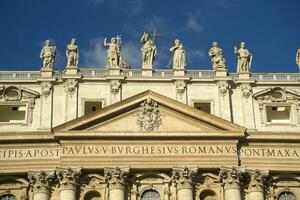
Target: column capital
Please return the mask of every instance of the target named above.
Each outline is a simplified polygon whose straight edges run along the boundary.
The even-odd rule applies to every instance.
[[[40,193],[46,193],[48,194],[50,190],[50,182],[54,180],[55,175],[54,171],[50,172],[40,171],[36,172],[28,172],[28,176],[33,194]]]
[[[69,168],[65,169],[57,169],[56,172],[57,177],[59,182],[59,186],[60,190],[76,190],[76,189],[78,182],[79,177],[81,173],[81,169],[76,169]]]
[[[221,168],[220,173],[220,177],[222,182],[224,186],[224,190],[231,189],[239,189],[240,187],[241,180],[245,172],[246,171],[242,168],[234,167],[230,168]]]
[[[269,172],[268,171],[252,170],[247,170],[246,172],[248,173],[250,177],[250,181],[248,187],[248,192],[263,192],[264,188],[264,185],[266,181],[266,179],[269,174]]]
[[[116,189],[120,189],[124,190],[125,184],[126,184],[126,180],[130,170],[129,168],[121,168],[117,167],[115,168],[104,168],[104,172],[105,178],[109,186],[109,190]]]
[[[193,169],[187,167],[184,167],[180,168],[173,168],[172,174],[172,178],[174,182],[175,182],[177,186],[177,190],[182,189],[192,189],[193,185],[193,179],[195,175],[198,170],[197,168],[193,168]]]

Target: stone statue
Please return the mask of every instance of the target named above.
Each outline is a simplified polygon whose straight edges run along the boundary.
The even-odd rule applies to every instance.
[[[111,43],[107,43],[107,39],[105,37],[104,42],[104,46],[107,47],[108,47],[107,53],[108,55],[108,68],[113,67],[120,67],[121,61],[121,42],[119,37],[112,37],[111,39]]]
[[[246,46],[245,42],[241,42],[240,47],[240,49],[237,49],[237,47],[234,47],[234,52],[237,56],[238,57],[237,70],[238,73],[247,73],[249,72],[251,67],[252,61],[253,56],[252,55],[246,47]]]
[[[296,55],[296,63],[298,66],[300,71],[300,48],[299,48]]]
[[[157,50],[156,45],[155,45],[153,40],[149,37],[152,36],[148,33],[144,33],[141,39],[142,46],[141,50],[142,54],[142,67],[148,66],[148,68],[152,66],[154,60],[157,55]]]
[[[42,49],[40,54],[40,58],[43,59],[43,64],[42,69],[52,69],[56,58],[56,47],[52,45],[51,45],[49,40],[46,40],[45,43],[44,47]]]
[[[170,48],[170,51],[173,52],[173,68],[176,69],[185,69],[186,65],[185,49],[184,51],[183,46],[179,39],[176,39],[174,42],[174,46]]]
[[[227,68],[226,67],[225,63],[225,59],[223,57],[223,50],[219,47],[217,42],[215,40],[212,44],[212,46],[208,52],[208,53],[211,58],[211,63],[214,70],[223,69]]]
[[[77,67],[78,65],[79,53],[78,46],[76,42],[76,39],[74,38],[72,38],[70,42],[71,43],[67,45],[66,53],[67,59],[67,66],[70,67]]]

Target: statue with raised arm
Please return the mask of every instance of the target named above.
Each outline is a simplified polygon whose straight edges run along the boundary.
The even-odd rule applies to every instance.
[[[141,50],[142,56],[142,67],[145,67],[146,65],[146,68],[152,67],[153,63],[154,60],[157,55],[157,50],[156,45],[155,45],[153,40],[149,37],[152,36],[148,33],[144,33],[141,39],[142,46]]]
[[[67,60],[67,67],[77,67],[78,65],[79,53],[78,46],[76,42],[76,39],[74,38],[72,38],[70,42],[67,46],[66,52]]]
[[[180,41],[179,39],[175,39],[174,44],[174,46],[170,48],[170,51],[173,52],[173,69],[185,69],[186,65],[186,61],[185,50],[183,49],[183,45]]]
[[[299,48],[296,55],[296,63],[298,66],[300,71],[300,48]]]
[[[56,47],[52,45],[51,45],[49,40],[46,40],[45,43],[44,47],[42,49],[40,54],[40,58],[43,59],[43,64],[42,69],[52,69],[56,58]]]
[[[225,69],[226,68],[224,56],[223,58],[223,50],[219,47],[217,42],[215,40],[212,44],[212,46],[208,52],[208,53],[211,58],[211,63],[214,70],[223,69]]]
[[[110,43],[107,43],[107,39],[105,37],[104,42],[104,46],[107,47],[108,47],[107,53],[108,61],[108,68],[113,67],[120,67],[121,61],[121,41],[117,39],[120,39],[121,38],[112,37]]]
[[[240,47],[240,49],[237,49],[237,47],[234,47],[234,52],[238,58],[237,67],[237,72],[240,73],[249,73],[250,71],[253,56],[252,55],[246,47],[246,46],[245,42],[241,42]]]

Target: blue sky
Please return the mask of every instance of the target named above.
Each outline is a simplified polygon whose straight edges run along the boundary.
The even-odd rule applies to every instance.
[[[233,47],[238,46],[241,41],[245,41],[249,50],[254,56],[252,68],[252,72],[298,72],[298,68],[295,63],[295,54],[300,45],[300,0],[295,0],[166,0],[0,0],[0,70],[40,70],[41,62],[39,55],[43,42],[48,38],[57,46],[58,54],[55,69],[63,69],[66,63],[65,52],[66,45],[73,36],[77,38],[80,51],[79,67],[104,67],[106,63],[106,50],[103,46],[103,39],[121,34],[124,45],[122,52],[127,62],[134,68],[139,67],[141,62],[140,53],[140,38],[144,31],[153,32],[155,28],[162,36],[157,39],[158,57],[154,65],[158,68],[166,68],[171,56],[169,49],[176,38],[182,41],[186,50],[188,66],[189,69],[211,69],[209,57],[207,53],[212,41],[218,41],[220,46],[223,50],[229,71],[236,72],[236,58],[233,52]]]

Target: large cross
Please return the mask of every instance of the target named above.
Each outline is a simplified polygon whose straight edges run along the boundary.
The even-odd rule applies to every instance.
[[[121,43],[121,35],[117,35],[116,39],[117,41],[117,43]]]
[[[158,33],[156,33],[156,29],[155,28],[153,34],[150,34],[150,37],[151,35],[153,39],[151,40],[153,40],[153,44],[155,44],[155,41],[156,37],[162,36],[162,34]]]

